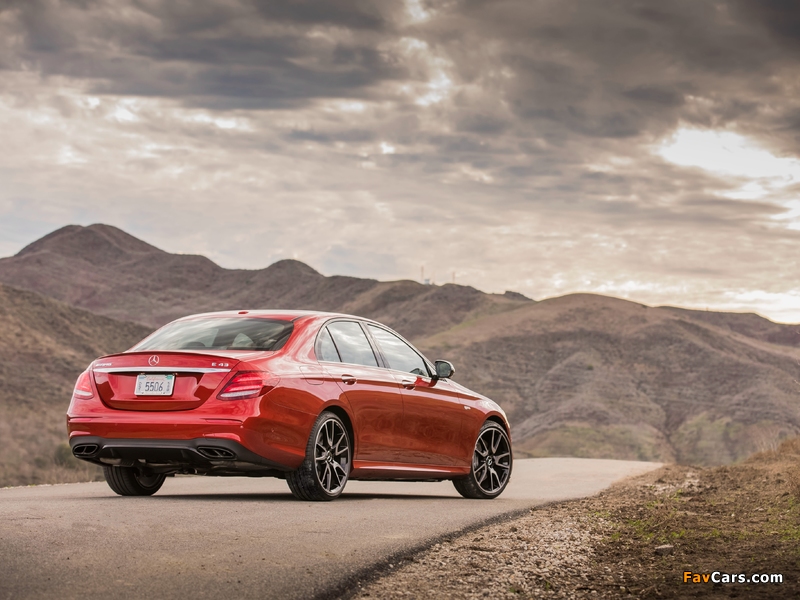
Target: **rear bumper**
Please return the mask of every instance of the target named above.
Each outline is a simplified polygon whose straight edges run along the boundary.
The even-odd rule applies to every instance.
[[[292,470],[290,466],[273,461],[256,454],[234,440],[220,438],[166,439],[121,439],[82,435],[71,437],[70,444],[73,454],[76,458],[104,466],[135,466],[155,472],[170,473],[192,473],[214,475],[239,475],[243,474],[273,476]]]
[[[218,415],[211,412],[192,411],[166,412],[114,411],[101,407],[93,412],[87,411],[83,414],[68,414],[67,427],[71,447],[75,447],[78,439],[98,438],[118,448],[123,441],[131,447],[141,448],[151,446],[159,447],[162,454],[176,447],[185,448],[188,454],[174,458],[188,465],[195,464],[198,459],[194,449],[200,446],[219,446],[224,448],[227,442],[233,442],[245,450],[234,452],[239,457],[250,456],[252,464],[261,464],[280,465],[285,470],[297,469],[303,461],[309,433],[315,417],[290,410],[264,412],[252,417],[254,411],[243,405],[238,415]],[[99,458],[116,458],[87,454],[79,458],[100,464]]]

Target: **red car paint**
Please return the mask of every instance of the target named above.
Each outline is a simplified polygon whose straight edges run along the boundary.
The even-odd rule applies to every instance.
[[[67,427],[73,451],[83,441],[99,439],[112,447],[115,440],[138,440],[145,448],[151,439],[156,447],[183,440],[207,441],[230,440],[265,461],[260,472],[238,460],[217,468],[203,469],[171,459],[142,458],[161,471],[227,475],[236,474],[275,476],[298,468],[303,462],[312,429],[318,416],[325,410],[336,412],[353,434],[353,460],[349,479],[450,479],[468,475],[479,430],[487,420],[495,420],[507,433],[511,430],[503,410],[492,401],[448,379],[440,379],[374,366],[319,361],[315,349],[316,338],[325,325],[340,320],[377,325],[374,321],[347,315],[300,311],[234,311],[191,316],[181,319],[248,317],[294,322],[289,340],[277,351],[208,350],[154,351],[129,351],[96,359],[78,381],[67,414]],[[239,372],[261,372],[265,383],[256,397],[226,401],[217,397]],[[133,392],[137,373],[175,373],[174,391],[171,396],[138,396]],[[110,449],[110,458],[77,456],[101,465],[121,464]]]

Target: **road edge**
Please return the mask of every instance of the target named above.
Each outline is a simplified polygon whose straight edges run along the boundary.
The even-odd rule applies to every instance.
[[[424,542],[403,550],[398,551],[378,561],[351,574],[343,581],[330,588],[312,596],[310,600],[346,600],[354,596],[362,585],[371,583],[395,571],[390,565],[395,565],[401,561],[417,555],[430,549],[439,543],[451,540],[495,524],[516,519],[534,510],[561,503],[584,499],[584,497],[565,500],[556,500],[517,509],[491,517],[450,532],[436,536]],[[483,500],[473,500],[479,502]]]

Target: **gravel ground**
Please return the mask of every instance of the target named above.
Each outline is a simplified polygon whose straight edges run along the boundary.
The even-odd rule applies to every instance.
[[[601,539],[609,525],[605,519],[582,510],[585,502],[577,501],[536,509],[510,522],[492,525],[450,541],[443,541],[422,553],[390,566],[391,573],[381,579],[366,585],[352,597],[357,599],[376,598],[452,599],[475,598],[597,598],[604,588],[593,577],[593,545]]]
[[[737,465],[709,468],[672,465],[620,483],[591,498],[539,507],[521,516],[445,540],[424,551],[397,561],[352,587],[346,598],[369,599],[582,598],[745,598],[800,598],[800,437],[772,451],[756,455]],[[755,584],[686,583],[684,579],[686,573],[782,574],[783,583]]]

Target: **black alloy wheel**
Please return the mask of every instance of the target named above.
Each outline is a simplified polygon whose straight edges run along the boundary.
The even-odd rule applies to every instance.
[[[318,418],[310,435],[303,464],[294,472],[287,473],[286,480],[293,495],[298,499],[314,501],[327,501],[335,499],[342,493],[350,473],[352,458],[351,443],[347,429],[341,419],[334,413],[325,410]]]
[[[162,474],[146,475],[139,470],[133,467],[104,466],[103,469],[105,479],[111,489],[116,493],[122,496],[150,496],[157,492],[161,487],[165,481],[166,475]]]
[[[477,438],[473,455],[471,470],[468,476],[453,480],[454,487],[464,498],[481,499],[493,499],[501,494],[509,482],[512,468],[512,455],[510,442],[507,434],[500,424],[493,421],[487,421],[482,427]]]

